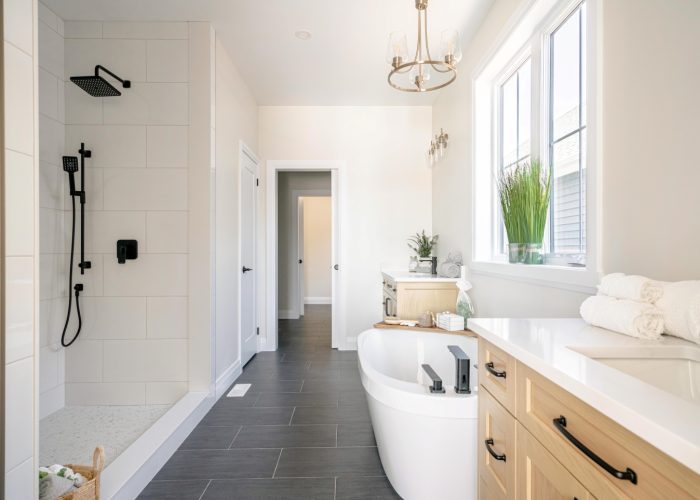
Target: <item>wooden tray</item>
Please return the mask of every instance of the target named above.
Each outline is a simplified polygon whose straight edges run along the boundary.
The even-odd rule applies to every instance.
[[[403,326],[399,325],[387,324],[383,322],[379,322],[374,324],[374,328],[381,329],[397,329],[413,331],[430,332],[444,334],[453,334],[476,338],[479,336],[477,334],[469,330],[457,331],[449,331],[442,329],[434,327],[430,328],[422,327],[413,327]]]

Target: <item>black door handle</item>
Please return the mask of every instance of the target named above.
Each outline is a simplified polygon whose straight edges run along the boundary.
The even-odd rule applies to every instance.
[[[558,418],[553,419],[553,423],[559,432],[580,451],[611,475],[621,480],[628,480],[634,484],[638,482],[636,473],[632,469],[628,468],[624,472],[616,469],[609,464],[587,447],[569,432],[566,428],[566,419],[563,415]]]
[[[501,378],[506,378],[506,371],[499,371],[495,370],[493,362],[489,362],[484,365],[487,371],[493,375],[493,376]]]
[[[491,438],[489,438],[484,441],[484,443],[490,455],[496,460],[506,462],[506,455],[504,454],[498,454],[492,447],[493,443],[494,445],[494,440]]]
[[[299,259],[298,262],[299,264],[303,264],[303,260],[301,259]]]
[[[245,273],[253,270],[254,269],[250,268],[243,266],[242,268],[242,272]]]
[[[336,263],[333,267],[335,271],[339,270],[339,265],[337,264]]]

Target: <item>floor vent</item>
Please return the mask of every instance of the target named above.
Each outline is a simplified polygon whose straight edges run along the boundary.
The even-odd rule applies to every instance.
[[[243,397],[251,387],[251,384],[235,384],[232,389],[227,395],[227,397]]]

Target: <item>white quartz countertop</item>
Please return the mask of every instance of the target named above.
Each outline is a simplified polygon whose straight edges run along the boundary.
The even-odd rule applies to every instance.
[[[672,337],[665,337],[659,341],[641,340],[588,325],[580,319],[475,319],[468,320],[468,328],[640,437],[700,475],[700,406],[642,381],[577,352],[589,349],[636,347],[640,346],[661,349],[665,346],[686,346],[697,349],[698,345]]]
[[[449,282],[456,283],[459,278],[451,278],[434,275],[427,273],[421,273],[411,272],[407,270],[392,270],[383,269],[382,274],[396,282]]]

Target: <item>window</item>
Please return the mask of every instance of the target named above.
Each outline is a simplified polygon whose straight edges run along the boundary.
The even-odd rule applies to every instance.
[[[531,100],[531,61],[529,57],[499,87],[499,118],[500,132],[499,151],[498,155],[500,172],[506,171],[513,168],[520,163],[529,161],[530,157]],[[507,252],[507,241],[500,211],[498,217],[498,247],[503,255]]]
[[[549,29],[541,28],[520,51],[528,56],[499,73],[504,76],[495,79],[494,104],[497,136],[495,142],[497,146],[492,162],[496,174],[536,158],[550,169],[552,186],[548,220],[545,239],[546,264],[585,266],[586,258],[586,52],[586,0],[569,7]],[[492,233],[494,237],[496,251],[492,252],[496,259],[505,259],[507,239],[499,208],[495,208]],[[545,103],[541,107],[532,104]]]
[[[585,195],[586,98],[585,29],[585,6],[583,2],[550,36],[549,49],[549,113],[548,120],[549,134],[548,155],[552,178],[552,198],[550,204],[550,230],[549,237],[551,254],[579,256],[579,262],[586,254]]]

